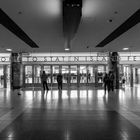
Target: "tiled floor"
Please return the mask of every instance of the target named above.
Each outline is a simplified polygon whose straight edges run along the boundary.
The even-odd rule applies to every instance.
[[[16,91],[11,91],[7,89],[0,89],[0,140],[139,140],[140,138],[140,86],[133,87],[135,88],[125,87],[125,89],[116,90],[108,94],[104,95],[104,91],[102,89],[94,90],[96,89],[87,88],[64,90],[62,92],[58,92],[58,90],[54,89],[45,94],[40,90],[28,90],[22,91],[20,97]]]

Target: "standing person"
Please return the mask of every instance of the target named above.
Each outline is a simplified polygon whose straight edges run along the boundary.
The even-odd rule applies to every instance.
[[[108,74],[106,72],[105,75],[103,79],[104,85],[104,89],[106,95],[106,90],[108,89],[109,79]]]
[[[126,79],[125,81],[125,76],[123,76],[122,79],[122,83],[124,86]]]
[[[41,75],[41,83],[42,81],[44,92],[46,88],[47,92],[49,91],[49,90],[47,82],[47,76],[44,70]]]
[[[88,78],[88,82],[89,84],[91,77],[91,75],[88,71],[88,76],[87,80]]]
[[[58,90],[62,90],[62,74],[60,72],[57,76],[58,89]]]

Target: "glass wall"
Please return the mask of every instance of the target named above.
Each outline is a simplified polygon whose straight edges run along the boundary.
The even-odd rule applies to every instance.
[[[32,79],[33,73],[33,66],[25,66],[25,84],[32,84],[33,82],[33,77]]]
[[[130,77],[131,79],[130,75],[131,77],[130,72],[130,66],[127,65],[123,67],[123,71],[126,82],[126,84],[130,84]]]
[[[10,65],[7,65],[6,70],[6,80],[7,86],[9,89],[10,86],[10,82],[11,84],[10,80],[11,76],[10,71]]]
[[[103,66],[97,66],[97,73],[98,79],[98,83],[103,83],[103,79],[105,71],[105,67]]]
[[[63,83],[63,84],[67,84],[76,85],[76,86],[80,84],[95,84],[95,82],[99,83],[103,83],[103,79],[104,73],[106,69],[106,66],[104,65],[97,65],[99,66],[91,65],[26,65],[25,68],[25,77],[24,75],[25,82],[23,83],[28,84],[41,84],[41,79],[40,77],[43,70],[44,70],[48,77],[47,81],[48,83],[57,84],[57,76],[60,71],[62,73]]]
[[[70,83],[77,83],[77,65],[73,65],[75,66],[70,66]]]
[[[80,65],[80,83],[87,83],[87,67],[85,66]]]
[[[88,66],[87,71],[87,83],[95,83],[95,74],[93,66]]]
[[[48,77],[47,81],[48,79],[48,81],[46,82],[51,83],[51,66],[50,65],[46,65],[43,67],[43,71],[44,70]]]
[[[34,83],[41,83],[41,77],[40,79],[41,73],[41,66],[39,65],[34,65]]]
[[[62,69],[61,70],[63,79],[63,83],[68,83],[69,77],[69,66],[65,65],[64,67],[62,64]]]
[[[54,65],[56,66],[52,66],[52,83],[57,83],[57,76],[60,71],[59,68],[61,67],[58,65]]]

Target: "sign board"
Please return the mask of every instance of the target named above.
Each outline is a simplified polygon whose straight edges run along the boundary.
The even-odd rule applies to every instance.
[[[107,52],[97,52],[97,56],[100,57],[106,56],[107,58],[109,55],[109,53]]]

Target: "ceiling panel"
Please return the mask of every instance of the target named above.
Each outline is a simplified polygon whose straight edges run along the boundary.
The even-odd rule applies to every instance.
[[[22,41],[1,25],[0,26],[0,45],[1,51],[5,52],[5,48],[11,48],[15,51],[19,51],[42,52],[64,52],[64,40],[62,30],[62,15],[61,4],[62,0],[1,0],[0,3],[2,10],[6,12],[10,18],[16,22],[29,36],[39,47],[38,49],[33,49]],[[139,47],[140,43],[139,39],[140,33],[140,25],[135,26],[121,36],[105,46],[104,48],[96,48],[95,46],[100,42],[114,30],[118,27],[136,11],[140,8],[140,0],[83,0],[83,16],[77,33],[75,37],[72,42],[71,52],[76,52],[99,51],[121,51],[123,47],[131,47],[131,51],[140,51]]]

